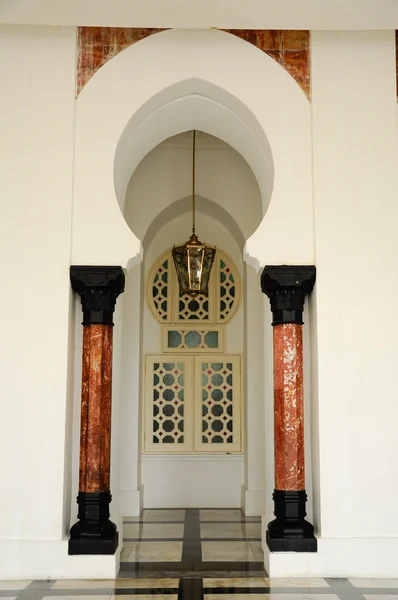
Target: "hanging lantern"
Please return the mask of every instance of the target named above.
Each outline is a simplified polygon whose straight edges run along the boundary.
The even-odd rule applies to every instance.
[[[193,146],[192,201],[193,221],[192,230],[192,234],[188,241],[183,245],[178,247],[174,246],[172,253],[177,274],[180,295],[187,294],[193,296],[200,294],[207,296],[211,269],[213,264],[216,248],[208,246],[199,241],[195,233],[195,131],[193,131]]]

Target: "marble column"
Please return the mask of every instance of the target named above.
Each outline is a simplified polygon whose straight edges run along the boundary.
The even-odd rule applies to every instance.
[[[318,548],[313,525],[306,520],[306,504],[304,450],[304,404],[303,381],[303,344],[302,321],[305,296],[312,291],[315,281],[316,272],[314,266],[271,266],[264,268],[261,279],[262,291],[269,297],[273,319],[274,383],[274,441],[275,467],[274,512],[276,519],[269,523],[266,538],[267,544],[271,551],[315,552]]]
[[[69,554],[114,554],[118,546],[118,532],[115,524],[110,521],[109,505],[111,501],[110,482],[111,410],[113,317],[117,296],[124,291],[125,276],[121,267],[71,266],[70,271],[72,289],[80,295],[83,313],[83,342],[82,365],[80,447],[78,507],[78,522],[70,529]]]

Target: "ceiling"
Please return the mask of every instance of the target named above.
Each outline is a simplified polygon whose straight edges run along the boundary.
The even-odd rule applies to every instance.
[[[88,0],[0,0],[0,23],[9,24],[25,24],[67,26],[106,26],[167,28],[272,29],[353,30],[398,29],[398,0],[188,0]]]

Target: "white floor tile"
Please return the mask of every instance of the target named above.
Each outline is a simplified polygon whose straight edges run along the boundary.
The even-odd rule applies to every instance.
[[[257,538],[261,537],[261,524],[253,523],[201,523],[201,538]]]
[[[124,556],[123,561],[128,562],[180,562],[182,554],[182,542],[135,542],[131,548],[125,549],[130,551]]]
[[[123,532],[124,538],[138,538],[142,539],[155,538],[177,538],[182,539],[184,531],[184,523],[175,523],[169,524],[157,523],[155,524],[125,524]]]
[[[355,587],[366,588],[398,588],[398,579],[386,578],[349,578],[349,580]]]
[[[227,561],[254,561],[256,560],[252,550],[248,542],[232,542],[228,541],[222,542],[202,542],[202,558],[204,562],[214,561],[218,561],[222,562]]]

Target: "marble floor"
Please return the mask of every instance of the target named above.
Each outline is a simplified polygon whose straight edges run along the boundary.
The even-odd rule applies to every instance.
[[[140,518],[125,518],[124,523],[124,536],[119,577],[115,580],[68,580],[0,581],[0,600],[49,600],[54,597],[63,600],[116,600],[119,595],[129,600],[216,600],[221,597],[226,600],[364,600],[398,600],[398,579],[346,579],[300,578],[269,579],[264,570],[260,539],[260,518],[245,518],[240,510],[221,510],[145,510]]]

